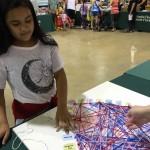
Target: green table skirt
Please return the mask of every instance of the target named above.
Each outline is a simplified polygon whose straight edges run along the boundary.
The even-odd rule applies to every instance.
[[[144,95],[150,97],[150,81],[140,78],[136,76],[130,75],[125,73],[125,74],[119,77],[112,80],[111,82],[126,88],[136,92]]]
[[[135,29],[141,31],[148,31],[149,33],[150,29],[150,12],[139,12],[141,11],[137,12],[136,20],[135,25]],[[128,27],[128,13],[126,12],[120,12],[119,17],[118,23],[118,27],[122,29],[127,29]]]
[[[38,15],[37,18],[40,23],[40,25],[42,29],[45,33],[54,31],[54,25],[53,21],[52,16],[51,14],[47,14],[43,15]]]
[[[126,72],[125,73],[130,75],[138,77],[142,79],[144,79],[150,81],[150,60],[147,61],[141,64],[136,67],[135,67],[132,69]]]

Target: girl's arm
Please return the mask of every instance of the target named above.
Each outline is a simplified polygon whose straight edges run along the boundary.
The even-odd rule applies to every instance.
[[[67,80],[65,72],[63,68],[61,69],[54,74],[54,76],[56,80],[57,93],[58,99],[57,106],[56,121],[56,125],[59,129],[60,127],[64,128],[65,132],[68,133],[68,126],[69,128],[73,133],[74,129],[73,130],[74,126],[73,123],[74,125],[74,123],[72,119],[73,119],[69,112],[68,113],[67,104]]]
[[[0,137],[2,140],[2,142],[3,146],[6,142],[10,134],[10,130],[6,114],[6,108],[4,94],[4,90],[2,89],[0,89]]]
[[[54,76],[56,80],[57,93],[58,97],[58,108],[62,108],[62,106],[66,108],[63,109],[66,109],[67,107],[67,80],[65,72],[63,68],[61,70],[57,71],[54,75]]]

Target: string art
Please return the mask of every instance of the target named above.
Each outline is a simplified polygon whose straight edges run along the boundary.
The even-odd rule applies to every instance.
[[[70,112],[76,116],[75,122],[76,120],[77,127],[75,137],[77,141],[79,150],[146,150],[150,149],[150,124],[146,124],[144,125],[140,128],[133,130],[129,130],[125,125],[125,123],[128,118],[126,117],[126,113],[128,112],[131,107],[127,106],[121,106],[107,103],[97,102],[86,102],[76,103],[75,100],[73,104],[72,101],[70,104],[72,112]]]

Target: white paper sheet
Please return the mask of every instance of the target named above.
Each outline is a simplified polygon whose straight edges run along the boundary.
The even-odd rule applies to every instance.
[[[116,101],[121,101],[121,105],[126,106],[127,104],[134,105],[142,105],[140,106],[150,105],[150,98],[146,96],[133,91],[128,89],[115,84],[108,81],[105,82],[91,89],[76,97],[75,100],[82,99],[93,99],[95,101],[102,100],[104,103],[107,100],[112,100],[112,103],[116,104]]]
[[[54,120],[56,112],[56,108],[53,109],[33,119],[14,128],[12,129],[23,142],[29,150],[64,150],[66,146],[74,147],[75,148],[71,150],[77,150],[77,143],[74,137],[74,135],[73,133],[69,133],[69,135],[65,134],[65,132],[63,131],[56,132],[56,128],[54,128],[55,124],[55,120]],[[13,146],[15,147],[19,146],[14,144]]]
[[[129,21],[133,20],[133,14],[129,15],[131,14],[128,15],[128,19]]]

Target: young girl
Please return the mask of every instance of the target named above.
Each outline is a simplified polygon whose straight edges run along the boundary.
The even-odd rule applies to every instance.
[[[102,3],[98,0],[93,0],[91,5],[89,9],[90,11],[91,9],[91,27],[93,30],[93,22],[95,18],[96,28],[97,29],[98,28],[100,20],[100,16],[101,12],[100,13],[100,8],[104,8],[102,7]]]
[[[81,5],[80,10],[82,17],[82,28],[85,29],[86,29],[87,23],[86,17],[87,18],[88,5],[86,5],[86,0],[83,0],[83,4]]]
[[[70,28],[71,20],[67,15],[67,13],[66,15],[64,10],[62,10],[62,14],[61,12],[60,17],[62,18],[63,26],[63,30],[66,31],[67,30],[66,27],[68,24]]]
[[[67,109],[67,81],[64,69],[63,68],[63,63],[59,55],[57,50],[58,46],[55,40],[50,36],[46,35],[42,32],[40,28],[35,14],[34,9],[30,0],[4,0],[0,2],[0,136],[2,140],[2,144],[5,144],[9,136],[10,132],[8,121],[6,115],[4,91],[7,80],[13,92],[14,100],[12,106],[13,112],[16,122],[16,124],[21,122],[25,119],[32,117],[42,111],[46,110],[46,109],[55,107],[57,104],[56,121],[56,127],[63,128],[67,134],[69,129],[73,131],[72,127],[73,123],[72,117],[69,113]],[[55,80],[56,82],[56,89],[55,86]]]

